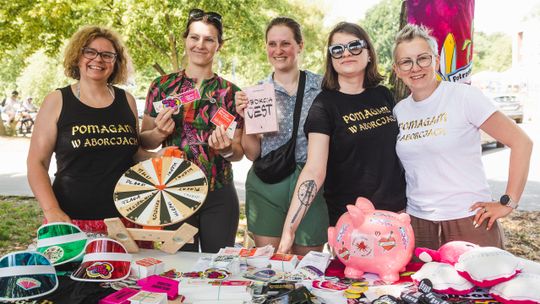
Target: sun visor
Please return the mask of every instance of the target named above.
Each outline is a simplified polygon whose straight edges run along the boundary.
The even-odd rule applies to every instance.
[[[114,240],[106,238],[98,238],[88,242],[85,249],[85,254],[82,262],[79,268],[71,274],[71,279],[79,281],[102,282],[111,281],[116,281],[124,279],[129,275],[132,256],[127,251],[122,244]]]
[[[28,300],[46,295],[54,291],[58,286],[58,279],[54,267],[46,257],[42,254],[37,252],[22,251],[7,254],[0,259],[0,301]]]
[[[82,257],[87,241],[87,235],[77,226],[70,223],[50,223],[41,226],[37,232],[38,237],[37,246],[37,251],[43,253],[50,261],[54,265],[59,265],[76,260]]]

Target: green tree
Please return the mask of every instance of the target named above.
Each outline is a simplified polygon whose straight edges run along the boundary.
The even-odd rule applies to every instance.
[[[379,63],[379,70],[386,77],[386,81],[388,82],[392,71],[392,50],[395,36],[399,29],[402,0],[382,0],[381,2],[367,11],[364,19],[360,21],[360,25],[366,29],[375,47]]]
[[[183,50],[182,34],[187,20],[187,13],[191,8],[198,7],[208,11],[217,11],[223,15],[225,44],[216,62],[218,72],[249,83],[268,73],[263,68],[254,70],[254,66],[264,66],[265,62],[263,34],[266,23],[273,17],[295,12],[294,16],[305,26],[307,38],[318,39],[321,32],[320,22],[323,13],[313,6],[280,0],[269,1],[261,0],[143,0],[110,0],[102,1],[92,0],[76,1],[66,0],[40,1],[24,0],[8,2],[0,7],[0,56],[20,45],[26,46],[26,55],[30,55],[32,50],[44,49],[47,54],[54,57],[68,38],[81,26],[87,24],[98,24],[112,27],[121,33],[126,40],[135,66],[142,73],[136,79],[147,80],[159,75],[147,67],[152,67],[161,73],[175,71],[181,66]],[[314,64],[317,53],[315,47],[308,47],[305,53],[310,54],[313,48],[313,55],[307,55],[305,61],[310,67]]]
[[[4,98],[6,94],[10,94],[13,90],[17,89],[16,80],[24,68],[25,64],[23,52],[20,48],[14,50],[6,52],[0,59],[0,101]]]
[[[63,68],[61,60],[61,56],[56,56],[56,58],[52,58],[46,55],[43,50],[40,50],[27,59],[25,68],[17,80],[17,84],[23,98],[27,96],[33,97],[35,104],[40,106],[45,96],[54,89],[65,86],[69,83],[69,79],[63,75]]]
[[[506,70],[511,67],[512,61],[512,42],[510,37],[503,33],[498,33],[488,34],[481,32],[475,32],[473,39],[474,46],[473,49],[473,72],[476,73],[483,71],[494,71],[501,72]]]

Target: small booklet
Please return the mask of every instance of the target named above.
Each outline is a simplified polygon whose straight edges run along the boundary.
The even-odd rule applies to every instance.
[[[269,83],[262,84],[246,88],[243,90],[246,94],[248,98],[248,104],[244,111],[244,117],[246,132],[246,134],[254,134],[276,132],[279,130],[276,107],[276,98],[273,84]]]

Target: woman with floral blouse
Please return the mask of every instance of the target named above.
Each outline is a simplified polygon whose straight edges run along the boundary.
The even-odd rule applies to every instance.
[[[239,219],[239,203],[233,180],[231,161],[240,160],[243,156],[243,150],[240,141],[243,123],[243,119],[236,114],[233,95],[240,90],[237,86],[214,73],[212,67],[214,57],[223,45],[223,30],[222,17],[217,13],[194,9],[190,11],[186,29],[184,33],[187,64],[184,70],[159,77],[152,82],[147,95],[145,114],[142,121],[141,140],[142,145],[147,148],[156,148],[161,145],[166,146],[178,146],[184,153],[186,159],[194,163],[202,169],[209,181],[209,192],[203,206],[191,217],[186,221],[200,230],[193,245],[184,246],[182,250],[198,251],[199,243],[203,252],[216,252],[222,247],[233,246]],[[178,108],[168,107],[156,112],[155,103],[173,95],[198,91],[200,98],[184,104]],[[225,110],[234,116],[236,126],[231,139],[223,126],[216,126],[210,120],[219,109]]]

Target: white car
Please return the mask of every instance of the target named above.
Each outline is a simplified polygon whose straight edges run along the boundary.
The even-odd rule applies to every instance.
[[[501,112],[513,120],[517,123],[522,123],[523,119],[523,107],[520,100],[516,95],[512,94],[499,94],[489,96],[492,101]],[[482,131],[481,134],[481,139],[482,145],[485,145],[495,143],[497,147],[503,147],[504,145],[498,142],[493,138]]]
[[[496,95],[491,97],[493,101],[500,111],[512,119],[517,123],[522,123],[523,119],[523,107],[521,102],[519,98],[515,95],[509,94],[503,95]]]

